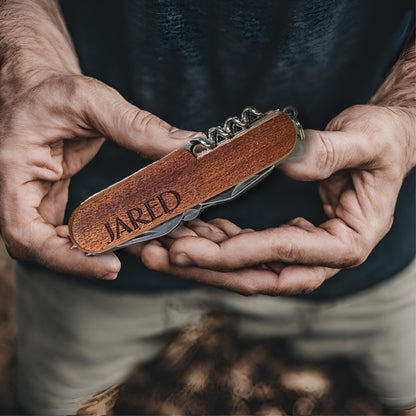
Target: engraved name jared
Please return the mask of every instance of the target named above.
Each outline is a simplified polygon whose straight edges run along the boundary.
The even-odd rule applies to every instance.
[[[166,214],[171,212],[178,207],[181,201],[181,198],[178,192],[171,190],[162,193],[148,200],[136,207],[130,209],[125,212],[125,220],[117,216],[111,221],[105,223],[104,226],[110,238],[107,244],[111,244],[115,240],[119,239],[123,233],[130,233],[134,230],[137,230],[141,224],[148,224],[152,222],[157,218],[161,217]]]

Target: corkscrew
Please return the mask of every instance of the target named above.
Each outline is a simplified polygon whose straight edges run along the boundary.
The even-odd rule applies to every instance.
[[[164,236],[172,231],[182,223],[196,218],[205,208],[233,200],[247,191],[268,176],[273,170],[275,166],[294,152],[298,141],[304,139],[304,131],[297,117],[297,110],[292,106],[263,113],[252,107],[247,107],[242,112],[240,117],[230,117],[220,126],[210,128],[207,134],[194,137],[185,146],[144,168],[132,175],[87,199],[72,213],[69,223],[69,233],[74,245],[90,255],[103,253]]]

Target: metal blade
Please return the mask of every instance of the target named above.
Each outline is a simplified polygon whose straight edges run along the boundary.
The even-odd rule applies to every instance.
[[[145,232],[139,236],[117,246],[115,249],[126,247],[135,244],[153,239],[159,238],[169,233],[179,226],[183,220],[183,213],[157,226],[152,229]]]
[[[183,221],[190,221],[198,217],[198,216],[204,208],[201,204],[198,205],[188,210],[183,213]]]
[[[239,183],[233,187],[203,202],[199,205],[205,209],[207,207],[230,201],[238,197],[247,191],[261,181],[267,177],[274,169],[275,164],[259,173]]]

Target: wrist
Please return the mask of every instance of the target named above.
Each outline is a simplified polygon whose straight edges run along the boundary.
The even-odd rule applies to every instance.
[[[14,100],[20,95],[43,82],[47,79],[59,75],[79,75],[81,72],[74,48],[59,10],[58,2],[51,0],[34,0],[22,2],[18,0],[10,0],[0,4],[0,58],[1,62],[0,77],[0,104]]]
[[[403,176],[405,177],[416,165],[416,109],[402,106],[382,106],[388,111],[392,118],[394,126],[394,135],[391,140],[397,140],[397,146],[401,147]]]
[[[404,110],[408,117],[409,121],[407,131],[407,139],[409,151],[409,159],[408,164],[407,175],[416,165],[416,109],[412,108],[412,109],[409,108]]]
[[[0,72],[0,105],[14,100],[19,96],[25,93],[48,79],[68,75],[78,75],[82,74],[77,61],[72,64],[64,65],[57,60],[37,57],[35,51],[26,50],[17,52],[14,56],[7,56],[7,53],[2,56],[3,63]]]

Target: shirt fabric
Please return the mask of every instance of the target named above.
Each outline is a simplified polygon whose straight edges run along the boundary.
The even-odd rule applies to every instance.
[[[131,103],[155,114],[175,126],[188,130],[207,131],[209,127],[221,124],[228,116],[238,115],[245,106],[254,106],[262,111],[294,105],[304,128],[323,129],[332,118],[351,105],[366,103],[382,82],[399,56],[414,19],[414,6],[412,1],[308,0],[212,1],[148,0],[61,0],[61,7],[85,74],[99,79],[118,90]],[[294,181],[275,171],[263,182],[235,201],[207,209],[201,218],[226,218],[244,228],[264,229],[282,224],[295,217],[302,216],[316,225],[326,220],[317,189],[317,183]],[[330,299],[358,292],[392,276],[404,268],[415,255],[415,178],[414,171],[405,179],[397,204],[394,223],[389,233],[377,246],[366,261],[358,267],[342,271],[306,297],[310,299]],[[91,163],[71,180],[67,215],[87,197],[144,167],[150,162],[108,140]],[[113,281],[86,282],[120,290],[159,291],[195,287],[198,283],[148,270],[136,259],[118,250],[123,265],[117,280]]]

